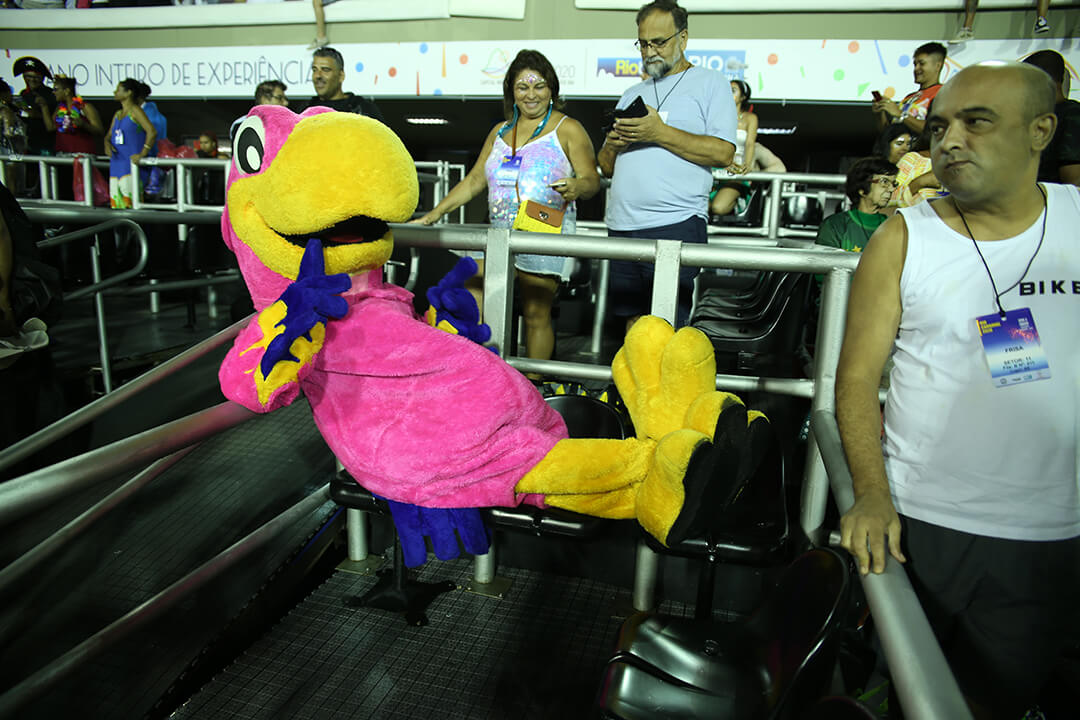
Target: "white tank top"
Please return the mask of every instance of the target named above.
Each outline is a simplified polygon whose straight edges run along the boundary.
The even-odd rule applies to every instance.
[[[884,456],[895,504],[900,513],[926,522],[974,534],[1013,539],[1046,541],[1080,536],[1080,485],[1078,449],[1080,417],[1080,194],[1076,187],[1046,184],[1048,203],[1045,239],[1022,283],[1000,297],[1005,310],[1030,307],[1049,365],[1051,378],[998,388],[993,385],[975,318],[997,311],[990,281],[970,238],[947,227],[928,202],[899,210],[907,226],[908,246],[900,286],[903,309],[885,412]],[[1030,228],[1013,238],[978,243],[1001,292],[1019,280],[1040,239],[1042,216]]]

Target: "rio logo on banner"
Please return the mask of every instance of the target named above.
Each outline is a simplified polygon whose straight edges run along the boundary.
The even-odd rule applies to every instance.
[[[746,50],[688,50],[685,55],[692,65],[703,67],[724,73],[728,79],[743,79],[743,71],[746,66]],[[597,57],[596,75],[611,75],[616,78],[636,78],[642,76],[642,65],[640,56],[633,57]]]

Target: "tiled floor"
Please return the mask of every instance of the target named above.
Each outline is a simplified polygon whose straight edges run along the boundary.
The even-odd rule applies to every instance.
[[[459,589],[439,597],[429,610],[430,625],[423,627],[408,626],[400,615],[366,608],[344,608],[343,598],[364,593],[376,578],[339,571],[172,716],[178,718],[402,719],[438,718],[478,720],[590,718],[604,663],[613,646],[628,598],[625,590],[593,581],[505,568],[499,572],[514,582],[502,598],[485,597]],[[468,582],[472,565],[464,559],[445,563],[430,561],[418,574],[419,580],[452,580],[460,586]],[[689,614],[684,604],[667,603],[665,612]]]

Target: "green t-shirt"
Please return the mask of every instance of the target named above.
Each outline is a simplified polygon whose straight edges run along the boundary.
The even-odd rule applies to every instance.
[[[888,217],[882,214],[866,214],[854,208],[846,212],[835,213],[820,224],[815,243],[852,252],[862,252],[874,232]],[[824,276],[817,274],[815,278],[820,290]]]
[[[816,240],[817,244],[838,248],[848,251],[861,252],[866,245],[875,230],[888,218],[884,214],[872,214],[864,213],[856,209],[852,209],[846,212],[837,213],[824,220],[820,226]]]

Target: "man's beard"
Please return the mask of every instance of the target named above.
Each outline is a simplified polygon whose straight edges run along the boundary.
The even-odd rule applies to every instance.
[[[654,80],[658,80],[667,75],[673,69],[674,65],[663,58],[659,57],[655,57],[645,61],[644,68],[647,75]]]

